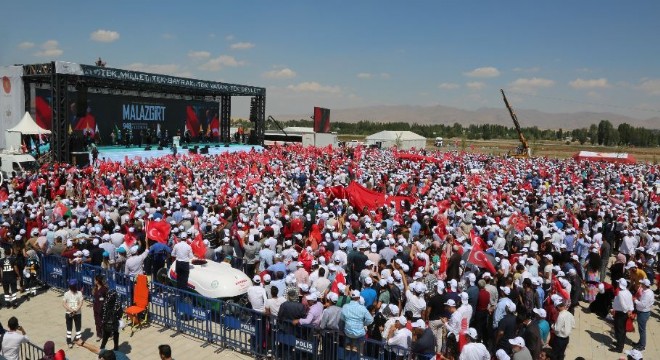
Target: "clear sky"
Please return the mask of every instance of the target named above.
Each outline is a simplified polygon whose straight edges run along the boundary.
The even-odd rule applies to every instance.
[[[550,112],[609,111],[641,118],[660,117],[660,1],[582,0],[533,1],[529,0],[435,1],[144,1],[5,1],[0,24],[0,65],[59,60],[91,64],[100,56],[108,66],[267,87],[267,114],[311,114],[313,105],[338,109],[375,105],[445,105],[468,109],[503,106],[498,90],[505,88],[516,108],[527,108]],[[234,102],[233,115],[248,114],[247,102]]]

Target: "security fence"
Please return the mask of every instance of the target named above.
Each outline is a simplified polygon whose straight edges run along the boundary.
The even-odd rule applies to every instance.
[[[199,339],[207,343],[234,350],[258,358],[272,357],[278,359],[313,360],[401,360],[405,359],[428,360],[435,358],[435,354],[415,354],[406,349],[370,339],[348,339],[340,332],[323,330],[286,321],[279,321],[274,317],[241,306],[229,300],[213,299],[156,282],[151,282],[149,286],[150,292],[148,315],[150,322]],[[133,280],[130,276],[107,269],[86,264],[78,265],[69,264],[68,259],[50,255],[42,257],[41,279],[45,284],[60,290],[67,290],[69,279],[77,279],[86,300],[92,300],[95,275],[103,275],[109,288],[116,290],[123,305],[127,307],[133,304]]]

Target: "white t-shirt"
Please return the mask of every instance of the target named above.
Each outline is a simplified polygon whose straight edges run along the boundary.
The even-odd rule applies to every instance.
[[[280,307],[286,300],[287,299],[281,296],[280,296],[276,298],[266,299],[264,308],[270,310],[270,312],[273,316],[277,316],[279,312]]]
[[[74,293],[69,290],[64,294],[63,298],[68,307],[72,309],[77,309],[79,310],[75,313],[80,315],[81,311],[81,306],[83,302],[83,296],[81,291],[76,291],[78,292]]]
[[[4,335],[2,342],[2,355],[8,360],[19,360],[19,356],[20,352],[21,344],[29,341],[28,337],[16,331],[7,331]]]

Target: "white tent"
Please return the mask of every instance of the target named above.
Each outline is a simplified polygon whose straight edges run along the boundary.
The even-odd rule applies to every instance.
[[[42,128],[36,123],[27,111],[20,122],[12,128],[6,130],[9,132],[17,132],[23,135],[36,135],[51,134],[51,131]]]
[[[383,148],[387,148],[395,146],[403,150],[408,150],[413,148],[418,149],[422,149],[426,147],[426,138],[411,131],[382,131],[366,137],[366,143],[369,145],[379,145]]]
[[[51,131],[39,127],[27,111],[23,117],[17,125],[11,128],[6,130],[5,137],[5,148],[12,150],[16,150],[20,149],[22,144],[21,139],[21,135],[44,135],[51,134]]]

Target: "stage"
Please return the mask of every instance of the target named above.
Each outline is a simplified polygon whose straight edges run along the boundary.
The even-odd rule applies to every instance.
[[[152,146],[151,150],[147,150],[143,147],[132,146],[128,148],[124,146],[100,146],[98,160],[124,161],[127,158],[132,160],[139,159],[145,160],[173,154],[169,147],[158,150],[156,146]],[[198,150],[208,145],[209,147],[208,155],[215,155],[230,152],[249,151],[253,148],[258,151],[264,149],[260,146],[255,145],[233,144],[227,147],[223,144],[196,143],[189,145],[189,149],[179,147],[176,154],[189,154],[190,149],[198,145]]]

